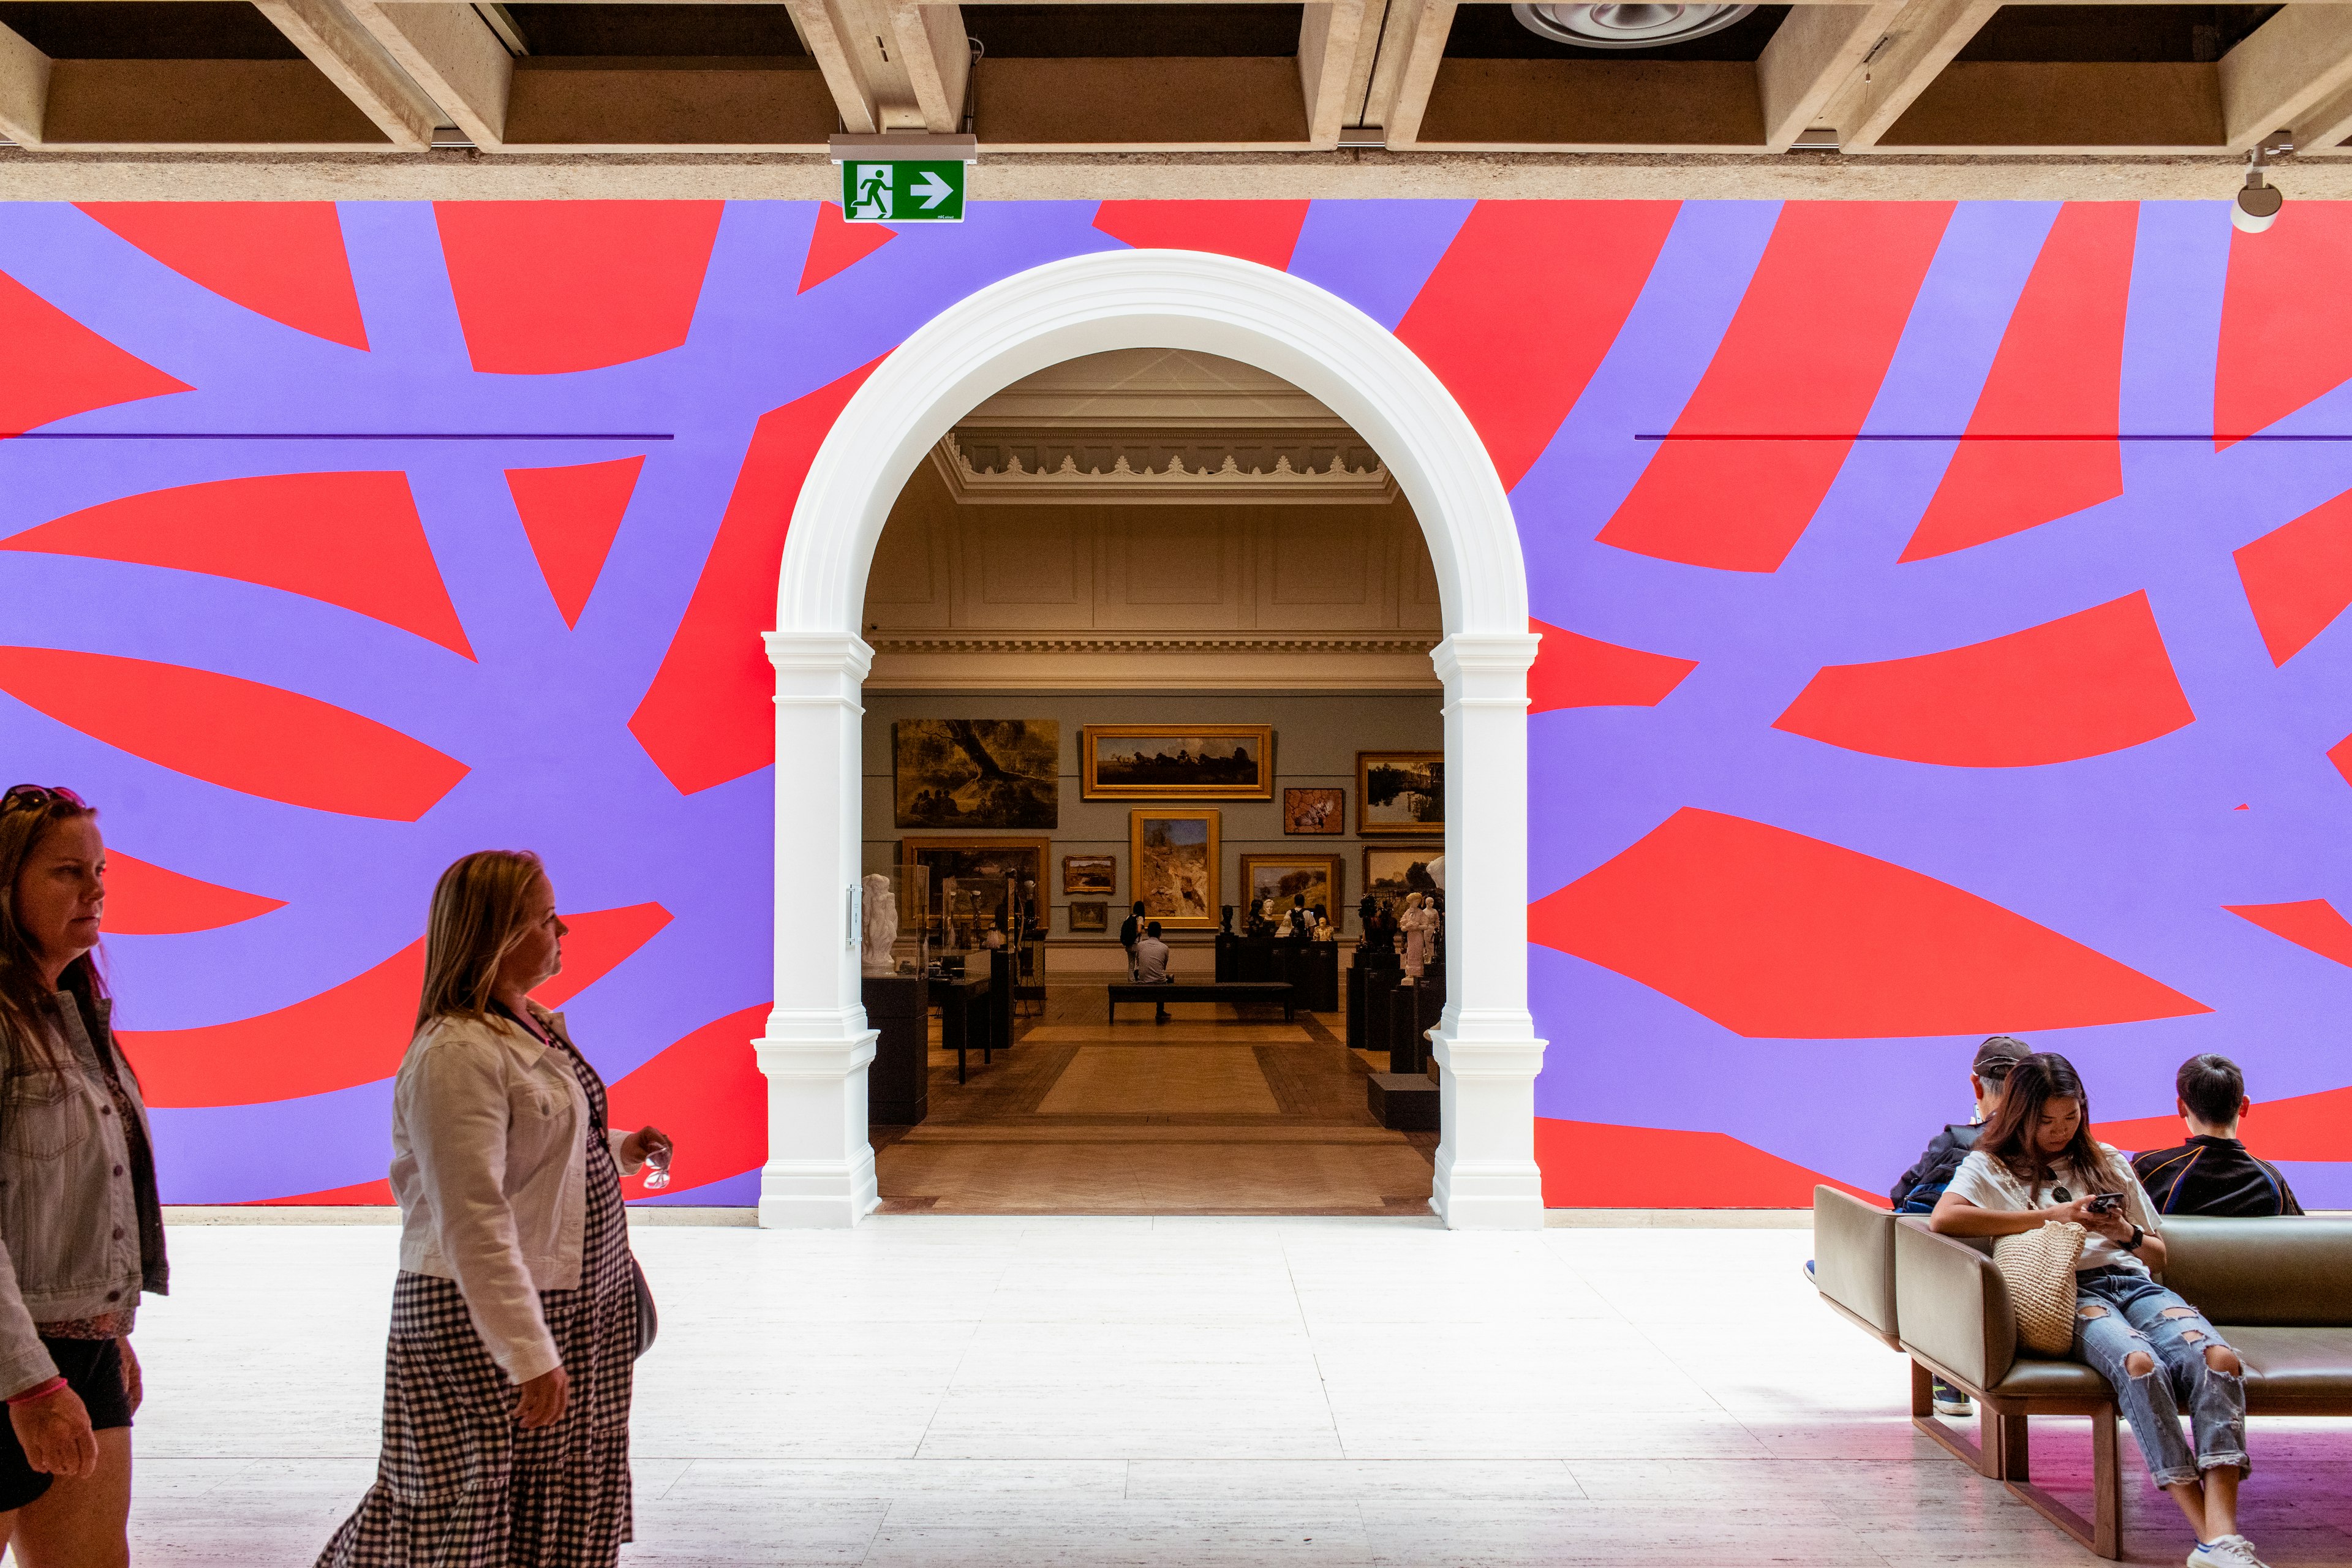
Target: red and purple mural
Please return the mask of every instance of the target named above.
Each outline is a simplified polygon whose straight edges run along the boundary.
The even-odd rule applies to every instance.
[[[979,204],[961,227],[854,228],[814,203],[0,205],[0,773],[77,786],[102,805],[114,861],[108,950],[174,1202],[382,1201],[390,1083],[413,1012],[430,881],[456,854],[493,844],[541,849],[576,930],[548,999],[566,1006],[625,1119],[657,1118],[681,1141],[676,1203],[751,1203],[764,1144],[763,1098],[748,1046],[770,1000],[770,676],[758,645],[799,479],[863,372],[950,301],[1045,260],[1122,246],[1198,247],[1289,269],[1389,326],[1446,381],[1486,439],[1517,514],[1543,654],[1533,675],[1529,942],[1537,1029],[1550,1041],[1536,1131],[1553,1205],[1801,1205],[1817,1177],[1877,1191],[1961,1105],[1973,1040],[2012,1031],[2075,1058],[2118,1142],[2171,1142],[2171,1069],[2200,1049],[2237,1058],[2261,1104],[2246,1132],[2316,1207],[2352,1205],[2352,209],[2300,203],[2266,236],[2233,235],[2225,205],[1325,202]]]

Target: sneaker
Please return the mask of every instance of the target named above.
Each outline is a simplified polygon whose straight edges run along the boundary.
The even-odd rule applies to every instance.
[[[1939,1414],[1954,1416],[1966,1416],[1973,1413],[1973,1405],[1969,1396],[1939,1378],[1931,1379],[1931,1401],[1933,1409]]]
[[[2219,1537],[2210,1542],[2200,1542],[2188,1560],[2190,1568],[2269,1568],[2256,1554],[2252,1542],[2241,1534],[2231,1534]]]

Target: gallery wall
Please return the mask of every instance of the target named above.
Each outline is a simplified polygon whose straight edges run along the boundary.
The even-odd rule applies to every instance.
[[[13,776],[73,784],[100,804],[114,857],[108,955],[173,1201],[382,1200],[389,1094],[418,979],[424,899],[442,865],[486,844],[538,847],[576,925],[559,998],[626,1120],[654,1116],[680,1135],[677,1202],[750,1202],[765,1131],[749,1045],[770,1001],[771,680],[759,651],[791,503],[812,454],[866,370],[948,303],[1046,260],[1131,245],[1204,247],[1290,271],[1391,327],[1447,384],[1484,437],[1518,521],[1542,653],[1532,679],[1528,964],[1545,1059],[1535,1135],[1554,1205],[1798,1205],[1818,1177],[1879,1191],[1963,1100],[1973,1040],[2008,1030],[2073,1057],[2118,1142],[2171,1142],[2171,1072],[2191,1051],[2223,1050],[2249,1069],[2252,1146],[2282,1162],[2311,1206],[2352,1205],[2352,210],[2298,201],[2265,236],[2233,235],[2224,204],[1659,203],[977,203],[962,226],[854,229],[811,203],[0,205],[0,753]]]

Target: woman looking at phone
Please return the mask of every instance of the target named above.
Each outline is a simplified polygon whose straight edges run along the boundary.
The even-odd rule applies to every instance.
[[[110,1004],[92,956],[101,936],[106,854],[94,811],[69,789],[17,784],[0,796],[0,1541],[26,1568],[115,1568],[128,1563],[127,1526],[132,1476],[131,1419],[142,1400],[141,1371],[129,1340],[142,1291],[165,1292],[168,1274],[148,1123],[136,1079],[110,1036]]]
[[[1931,1214],[1930,1227],[1942,1234],[1985,1237],[2019,1234],[2055,1221],[2079,1222],[2090,1233],[2077,1264],[2074,1354],[2109,1380],[2158,1486],[2171,1495],[2198,1536],[2189,1568],[2263,1568],[2250,1542],[2237,1531],[2236,1500],[2240,1480],[2248,1470],[2242,1364],[2200,1310],[2150,1278],[2165,1262],[2165,1246],[2152,1205],[2127,1164],[2113,1148],[2090,1137],[2086,1089],[2065,1058],[2046,1053],[2026,1056],[2011,1070],[1997,1109]],[[2183,1440],[2179,1415],[2190,1415],[2195,1448]]]
[[[650,1159],[666,1165],[670,1141],[650,1125],[626,1134],[607,1131],[604,1083],[571,1042],[562,1021],[527,996],[560,971],[565,926],[538,858],[525,851],[482,851],[446,870],[432,898],[417,1030],[395,1079],[391,1181],[404,1225],[387,1355],[383,1446],[377,1481],[319,1559],[320,1568],[610,1568],[632,1531],[627,1426],[635,1356],[641,1348],[636,1280],[618,1180]]]

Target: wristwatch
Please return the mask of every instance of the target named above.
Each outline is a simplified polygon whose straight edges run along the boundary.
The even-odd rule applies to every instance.
[[[2147,1233],[2135,1223],[2132,1227],[2133,1231],[2131,1239],[2124,1245],[2124,1250],[2136,1254],[2145,1241]]]

